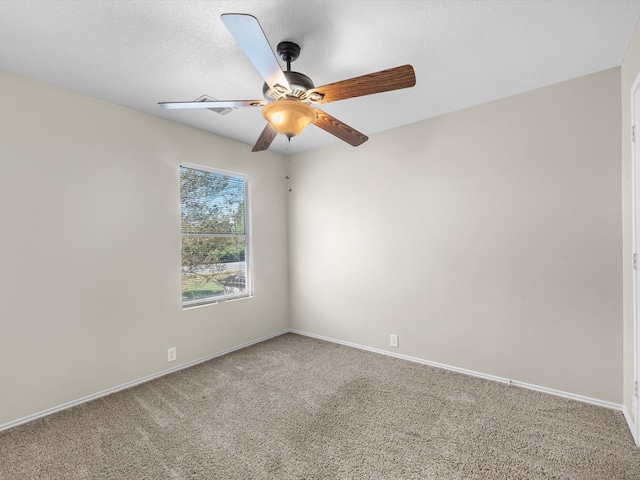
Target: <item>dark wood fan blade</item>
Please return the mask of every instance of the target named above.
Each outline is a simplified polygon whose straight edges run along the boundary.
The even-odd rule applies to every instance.
[[[279,85],[290,91],[290,86],[266,37],[258,21],[254,16],[246,14],[230,14],[221,14],[221,19],[254,66],[268,85],[272,88]]]
[[[160,102],[159,105],[166,109],[200,109],[223,108],[235,108],[255,106],[264,106],[267,102],[263,100],[240,100],[218,101],[211,101],[205,100],[207,101],[174,102]]]
[[[322,129],[348,143],[353,146],[358,146],[367,141],[368,137],[349,126],[339,120],[316,108],[317,118],[312,123]]]
[[[252,150],[252,152],[257,152],[267,150],[277,135],[277,131],[275,129],[268,121]]]
[[[405,65],[337,82],[312,89],[307,93],[312,102],[322,104],[339,100],[379,93],[411,87],[415,85],[416,81],[414,69],[411,65]],[[317,100],[313,98],[313,92],[322,95],[322,98]]]

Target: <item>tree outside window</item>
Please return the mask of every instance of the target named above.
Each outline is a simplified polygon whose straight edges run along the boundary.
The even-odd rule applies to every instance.
[[[243,177],[198,167],[180,166],[180,196],[182,236],[182,300],[185,307],[250,295],[248,272],[246,209],[247,199],[247,180]]]

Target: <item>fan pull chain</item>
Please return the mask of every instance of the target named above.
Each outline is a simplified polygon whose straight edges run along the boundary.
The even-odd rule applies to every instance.
[[[286,177],[288,188],[288,192],[292,192],[291,182],[291,178],[290,169],[291,165],[290,160],[290,137],[286,137],[286,155],[285,159],[286,165]]]

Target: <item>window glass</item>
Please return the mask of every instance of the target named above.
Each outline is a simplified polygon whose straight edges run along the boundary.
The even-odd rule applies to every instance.
[[[188,166],[180,166],[180,192],[182,247],[182,300],[185,307],[250,295],[250,279],[248,275],[248,244],[246,215],[248,182],[244,177],[231,174]]]

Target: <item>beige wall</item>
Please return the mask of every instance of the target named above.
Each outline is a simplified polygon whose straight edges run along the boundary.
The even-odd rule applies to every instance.
[[[621,129],[622,135],[622,185],[623,251],[624,315],[624,405],[635,421],[636,413],[633,408],[634,357],[633,350],[633,284],[632,255],[633,251],[632,212],[632,192],[631,188],[632,156],[630,136],[631,124],[631,89],[635,80],[640,73],[640,23],[637,23],[621,68],[621,86],[622,108],[621,113],[622,125]]]
[[[291,316],[294,329],[616,403],[622,403],[622,313],[620,143],[620,69],[616,68],[371,136],[369,142],[357,148],[341,145],[299,155],[292,160],[293,189],[290,205]],[[399,335],[400,349],[388,347],[391,333]]]
[[[625,269],[625,377],[623,398],[622,246],[620,198],[629,199],[629,164],[620,162],[620,131],[625,131],[625,82],[640,69],[638,30],[622,69],[613,69],[375,135],[360,148],[339,145],[293,157],[291,195],[286,192],[283,157],[265,151],[258,157],[243,145],[0,71],[0,215],[3,225],[0,248],[0,425],[291,327],[373,347],[617,403],[629,403],[629,269]],[[178,169],[180,160],[248,174],[253,178],[253,217],[256,297],[183,311],[180,307]],[[630,242],[630,204],[625,200],[624,255]],[[178,347],[178,364],[166,364],[166,347]],[[389,333],[399,334],[400,349],[388,348]]]
[[[250,147],[0,71],[0,218],[2,222],[0,249],[0,425],[268,335],[289,327],[286,229],[287,199],[283,158],[273,153],[250,154]],[[182,311],[180,293],[180,236],[178,164],[183,161],[244,173],[252,177],[255,272],[255,297]],[[165,350],[177,346],[178,362],[167,364]]]

